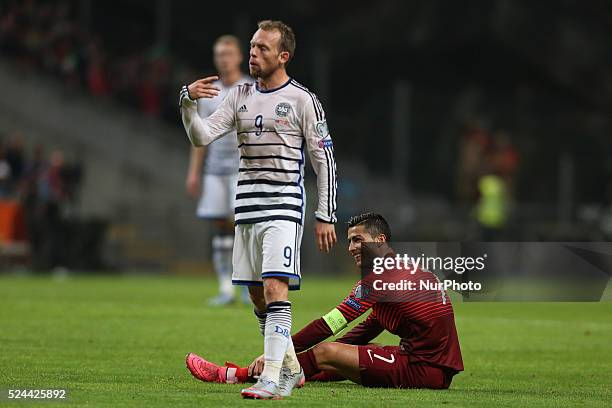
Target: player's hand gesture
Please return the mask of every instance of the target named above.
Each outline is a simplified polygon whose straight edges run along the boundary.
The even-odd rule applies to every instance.
[[[315,224],[315,237],[317,244],[320,251],[328,253],[337,241],[334,224],[327,223],[316,221]]]
[[[195,100],[201,98],[213,98],[219,94],[220,89],[212,83],[220,78],[217,76],[211,76],[195,81],[188,86],[189,99]]]

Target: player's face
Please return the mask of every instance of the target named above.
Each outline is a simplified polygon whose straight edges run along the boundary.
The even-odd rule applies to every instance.
[[[368,233],[363,225],[357,225],[348,229],[348,250],[353,257],[357,266],[357,267],[361,267],[361,244],[365,242],[375,242],[375,240],[370,233]]]
[[[214,47],[213,56],[215,66],[220,75],[224,76],[230,74],[239,70],[242,62],[242,53],[235,43],[219,43]]]
[[[287,61],[289,53],[279,51],[279,45],[281,36],[280,32],[276,30],[266,31],[258,29],[253,36],[250,45],[249,71],[252,76],[258,78],[269,78],[273,73],[282,68]]]

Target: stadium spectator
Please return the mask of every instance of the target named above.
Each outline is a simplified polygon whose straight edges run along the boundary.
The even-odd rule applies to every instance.
[[[23,176],[25,164],[24,141],[23,134],[20,132],[16,132],[11,137],[7,146],[5,154],[6,155],[6,159],[10,167],[11,175],[10,184],[10,188],[12,192],[16,191]]]
[[[41,70],[57,76],[67,84],[79,86],[85,89],[93,96],[111,96],[126,102],[139,109],[147,115],[159,117],[167,107],[172,106],[174,115],[175,97],[170,97],[168,81],[174,76],[174,68],[169,58],[157,49],[149,62],[145,61],[139,53],[118,54],[109,49],[101,38],[94,33],[90,34],[81,29],[77,23],[73,3],[62,1],[46,2],[29,0],[25,2],[10,2],[0,5],[0,53],[13,58],[26,70]]]
[[[500,129],[493,133],[491,140],[490,148],[487,153],[487,159],[488,164],[494,173],[498,174],[504,181],[507,193],[513,196],[515,177],[518,169],[519,161],[519,155],[516,149],[512,144],[510,135],[506,130]]]
[[[11,168],[9,163],[6,157],[4,148],[2,144],[0,144],[0,198],[7,197],[10,193],[11,172]]]
[[[110,94],[111,88],[107,76],[104,53],[98,41],[92,41],[88,46],[88,65],[86,71],[86,79],[88,90],[92,96],[102,96]]]
[[[484,155],[490,144],[490,135],[478,119],[468,119],[464,125],[460,133],[459,159],[456,184],[457,192],[457,196],[460,202],[465,205],[470,205],[478,198],[477,182],[482,170]]]

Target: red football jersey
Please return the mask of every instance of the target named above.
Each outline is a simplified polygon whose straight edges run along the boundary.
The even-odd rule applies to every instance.
[[[400,349],[410,356],[411,361],[422,362],[441,367],[457,372],[464,369],[454,318],[453,310],[450,298],[444,290],[430,289],[438,286],[440,282],[433,273],[418,269],[413,273],[409,270],[388,270],[380,275],[371,274],[356,283],[349,295],[336,307],[349,323],[371,309],[370,315],[361,323],[336,341],[344,343],[359,345],[366,345],[384,330],[388,331],[400,337]],[[323,318],[312,322],[292,337],[296,352],[304,351],[332,335],[332,330]],[[396,290],[380,290],[383,283],[403,284],[406,289]]]
[[[457,371],[464,370],[451,301],[444,289],[435,290],[429,288],[439,286],[439,280],[433,273],[417,269],[413,275],[410,270],[398,270],[386,271],[380,275],[371,274],[356,283],[351,292],[337,308],[348,322],[355,320],[369,309],[373,309],[366,320],[342,337],[339,341],[354,344],[365,344],[370,341],[384,330],[388,331],[400,337],[400,347],[403,352],[411,356],[411,361],[425,362]],[[398,290],[388,290],[388,284],[393,284],[402,288]],[[387,284],[386,288],[382,289],[383,282]]]

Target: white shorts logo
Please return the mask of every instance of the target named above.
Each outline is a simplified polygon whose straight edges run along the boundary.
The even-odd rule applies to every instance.
[[[392,353],[390,359],[388,359],[375,353],[373,353],[371,349],[368,349],[367,351],[370,358],[373,363],[373,357],[374,357],[382,361],[389,363],[389,364],[394,363],[395,359],[395,357]]]

